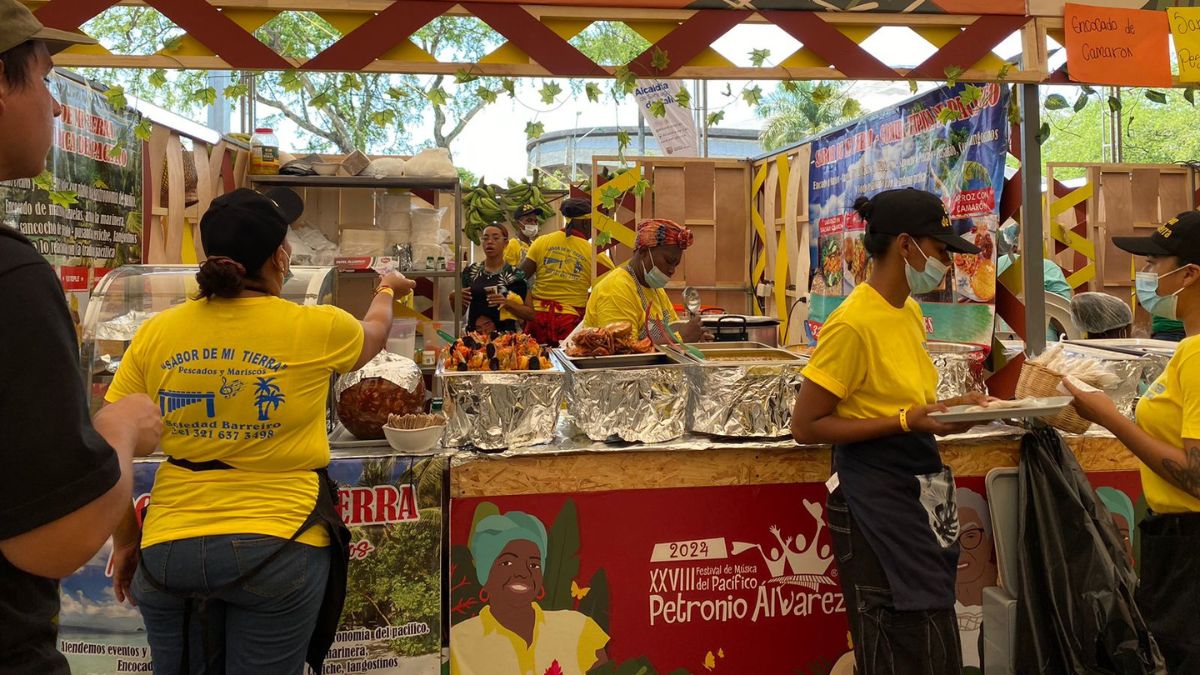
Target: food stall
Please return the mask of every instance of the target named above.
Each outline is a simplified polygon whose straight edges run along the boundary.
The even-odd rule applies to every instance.
[[[453,627],[469,624],[489,602],[474,564],[482,554],[472,533],[483,518],[519,512],[541,525],[549,551],[538,603],[545,611],[585,617],[609,638],[607,672],[828,672],[843,666],[850,647],[824,515],[830,450],[797,446],[786,436],[800,355],[768,359],[741,353],[734,362],[667,351],[629,361],[586,361],[561,352],[545,366],[472,370],[444,364],[430,389],[449,421],[431,457],[405,455],[374,439],[333,429],[334,475],[343,485],[343,512],[356,533],[347,619],[330,660],[339,672],[437,672],[448,629],[451,650],[456,644]],[[704,256],[690,256],[685,280],[700,288],[706,300],[751,316],[772,315],[780,323],[780,344],[795,346],[819,335],[820,320],[868,270],[858,223],[821,223],[847,207],[829,190],[840,178],[871,166],[896,166],[908,158],[854,158],[855,168],[826,161],[862,139],[895,136],[896,121],[741,161],[635,158],[628,178],[647,177],[650,197],[602,222],[618,242],[635,217],[669,217],[697,229]],[[1064,38],[1060,4],[998,3],[995,15],[956,14],[978,10],[952,1],[927,5],[928,11],[872,19],[872,12],[826,14],[637,7],[638,29],[654,44],[627,71],[654,77],[868,78],[1019,82],[1024,106],[1021,139],[1009,139],[1030,167],[1022,176],[1026,193],[1039,192],[1037,82],[1066,78],[1047,63],[1047,37]],[[382,40],[337,40],[314,58],[322,69],[579,77],[613,74],[594,65],[560,37],[580,22],[580,7],[540,7],[531,13],[515,2],[447,4],[416,18],[411,30],[441,11],[478,14],[512,42],[477,64],[449,64],[410,45],[394,11],[350,12],[333,1],[309,3],[313,11],[336,12],[340,31],[363,31]],[[952,286],[931,302],[930,333],[948,342],[933,355],[942,375],[939,394],[984,386],[984,354],[989,371],[1011,371],[1008,394],[1022,365],[990,339],[996,312],[1023,312],[1012,283],[1020,272],[997,281],[991,259],[958,264]],[[983,476],[1018,463],[1021,428],[998,423],[949,439],[941,445],[945,461],[958,474],[960,520],[974,538],[964,547],[958,592],[965,650],[978,641],[981,587],[997,582]],[[80,672],[146,671],[147,652],[136,612],[106,596],[105,550],[80,574],[65,581],[61,647]],[[188,63],[200,68],[277,69],[300,64],[282,61],[269,49],[217,49],[224,38],[242,45],[268,12],[245,10],[175,14],[188,36]],[[1113,514],[1136,541],[1136,521],[1144,513],[1135,461],[1113,438],[1091,431],[1066,437],[1078,460],[1100,490],[1111,490]],[[982,207],[962,224],[982,244],[1022,205],[996,169],[1004,164],[1003,151],[965,160],[958,184],[949,184],[963,203]],[[741,21],[767,22],[797,36],[804,49],[778,65],[737,66],[704,52],[713,38]],[[112,304],[89,322],[84,375],[97,399],[139,319],[112,288]],[[939,45],[917,69],[886,66],[857,46],[883,25],[906,24]],[[1007,114],[1018,108],[1005,86],[970,94],[988,103],[990,128],[940,139],[943,157],[967,138],[1008,138]],[[146,210],[179,226],[150,232],[170,257],[195,242],[184,227],[183,194]],[[932,110],[950,108],[969,115],[973,106],[952,82],[936,106],[912,105],[906,115],[931,130],[943,121]],[[59,57],[59,63],[162,65],[164,55],[105,55],[73,51]],[[1036,250],[1043,235],[1041,210],[1032,198],[1024,205],[1025,250]],[[627,7],[638,3],[575,3],[600,21],[632,18]],[[87,12],[65,12],[70,0],[53,0],[42,15],[77,29]],[[989,51],[1018,30],[1022,57],[1011,68]],[[145,500],[157,459],[138,462],[135,494]],[[1043,314],[1036,294],[1026,299],[1033,325]],[[178,184],[179,142],[166,163]],[[806,172],[811,163],[830,166],[831,176],[815,177]],[[1025,286],[1037,287],[1036,265],[1025,270]],[[930,174],[945,186],[945,161]],[[1037,353],[1037,326],[1030,332],[1030,351]],[[177,302],[185,286],[160,297]]]

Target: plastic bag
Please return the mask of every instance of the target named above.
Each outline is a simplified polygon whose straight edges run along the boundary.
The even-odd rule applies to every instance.
[[[440,177],[449,178],[457,176],[457,172],[451,159],[449,150],[445,148],[433,148],[423,150],[406,162],[404,172],[406,176],[423,177]]]
[[[1133,598],[1137,579],[1111,517],[1101,503],[1076,460],[1057,431],[1043,426],[1023,437],[1019,477],[1018,602],[1016,673],[1060,673],[1167,674],[1163,658]]]

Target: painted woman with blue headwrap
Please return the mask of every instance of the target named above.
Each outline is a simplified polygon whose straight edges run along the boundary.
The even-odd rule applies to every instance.
[[[570,610],[544,611],[538,603],[544,595],[543,571],[546,561],[548,541],[545,526],[535,517],[523,512],[513,511],[503,515],[491,515],[479,521],[472,532],[469,545],[481,589],[479,598],[485,605],[477,616],[452,627],[450,637],[451,675],[544,675],[549,672],[565,675],[581,675],[608,661],[605,648],[610,638],[589,616]]]

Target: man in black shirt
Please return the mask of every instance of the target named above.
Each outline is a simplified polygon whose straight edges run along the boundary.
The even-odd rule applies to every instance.
[[[55,650],[59,604],[57,579],[69,575],[92,557],[105,542],[131,503],[132,457],[153,453],[162,429],[157,406],[146,396],[107,407],[89,423],[78,365],[79,355],[73,324],[56,273],[21,234],[0,225],[0,391],[0,570],[0,674],[70,674],[65,658]],[[48,90],[51,51],[90,40],[84,36],[44,28],[18,0],[0,0],[0,181],[40,175],[53,138],[53,119],[63,112]]]

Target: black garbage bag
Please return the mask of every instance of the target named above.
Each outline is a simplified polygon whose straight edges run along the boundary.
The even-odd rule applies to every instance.
[[[1164,660],[1134,600],[1137,579],[1111,517],[1099,501],[1083,470],[1056,430],[1044,426],[1024,436],[1019,474],[1018,609],[1016,672],[1068,674],[1097,673],[1166,675]]]

